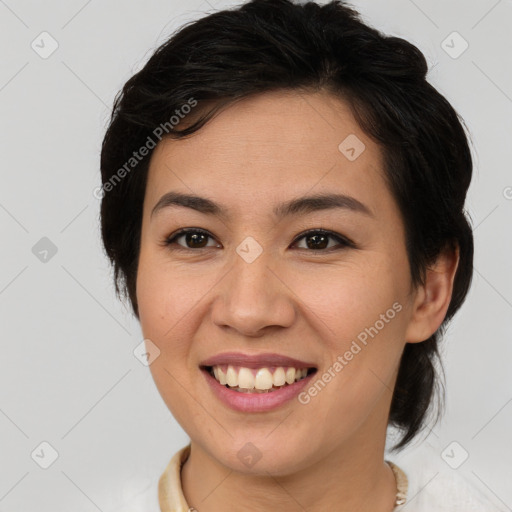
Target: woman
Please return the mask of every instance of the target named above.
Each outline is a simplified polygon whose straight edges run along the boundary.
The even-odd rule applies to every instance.
[[[419,49],[402,39],[385,36],[362,22],[355,11],[340,2],[298,5],[286,0],[254,0],[236,9],[221,11],[187,25],[158,49],[142,70],[128,81],[117,99],[102,149],[101,164],[103,187],[101,218],[104,247],[114,267],[117,293],[127,295],[144,334],[151,372],[164,402],[190,438],[190,444],[174,455],[160,479],[158,493],[160,511],[355,511],[389,512],[413,505],[409,510],[441,510],[445,497],[420,488],[412,475],[384,458],[387,426],[398,427],[402,437],[393,449],[400,450],[421,432],[433,408],[438,376],[435,365],[442,332],[465,299],[472,278],[473,236],[463,208],[472,173],[470,150],[460,118],[448,102],[426,80],[427,64]],[[467,488],[446,510],[482,510]]]

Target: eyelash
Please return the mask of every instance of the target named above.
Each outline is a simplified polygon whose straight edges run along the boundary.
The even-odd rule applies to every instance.
[[[342,250],[348,248],[356,248],[356,245],[349,239],[329,230],[319,229],[312,229],[298,235],[294,240],[292,244],[295,244],[302,239],[313,234],[320,234],[336,240],[341,247],[333,247],[326,249],[316,249],[301,248],[298,250],[305,250],[309,252],[318,252],[329,253],[333,251]],[[185,251],[199,251],[203,249],[210,249],[213,247],[192,248],[184,247],[176,244],[176,240],[187,233],[197,233],[202,234],[213,239],[214,237],[206,231],[198,228],[184,228],[166,238],[163,245],[172,250]],[[175,247],[170,246],[175,245]]]

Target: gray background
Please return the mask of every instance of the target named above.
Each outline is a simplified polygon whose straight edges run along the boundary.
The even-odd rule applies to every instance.
[[[189,441],[161,400],[148,369],[132,353],[142,340],[140,327],[114,295],[109,268],[100,245],[98,223],[99,201],[92,192],[100,184],[99,163],[100,146],[115,94],[166,37],[185,22],[236,2],[150,0],[134,2],[0,0],[0,145],[1,162],[0,221],[2,240],[0,275],[1,354],[0,359],[0,511],[108,511],[146,485],[153,485],[173,454]],[[512,87],[511,56],[512,1],[359,0],[352,2],[368,22],[385,32],[407,38],[424,52],[431,68],[429,80],[449,99],[468,125],[474,143],[475,173],[467,204],[475,229],[474,284],[465,305],[452,323],[443,346],[447,380],[447,414],[424,443],[418,443],[392,460],[401,462],[427,449],[441,471],[457,472],[496,503],[496,510],[512,510],[511,461],[512,379],[510,369],[512,358],[512,275],[511,268],[512,172]],[[60,45],[46,60],[30,47],[33,41],[48,50],[52,41],[39,37],[46,30]],[[47,470],[40,467],[52,455],[44,440],[58,452],[58,458]],[[452,32],[457,31],[470,46],[455,59],[464,42]],[[46,236],[58,251],[50,250]]]

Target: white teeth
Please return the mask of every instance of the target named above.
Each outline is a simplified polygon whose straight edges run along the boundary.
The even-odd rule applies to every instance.
[[[307,376],[308,368],[297,369],[290,367],[276,367],[273,374],[269,368],[259,368],[254,375],[254,370],[244,367],[235,367],[232,365],[228,365],[225,373],[220,366],[213,367],[213,374],[217,380],[222,385],[228,385],[229,387],[241,392],[268,392],[288,384],[292,384]]]
[[[255,378],[252,372],[247,368],[242,367],[239,371],[238,376],[238,386],[247,390],[255,388]]]
[[[292,384],[295,380],[296,372],[295,368],[289,367],[286,371],[285,379],[288,384]]]
[[[226,378],[227,383],[230,387],[234,387],[238,385],[238,377],[237,373],[233,367],[233,366],[229,365],[227,369]]]
[[[227,384],[226,375],[222,370],[220,367],[216,367],[218,371],[218,378],[216,377],[220,384],[225,385]]]
[[[272,374],[267,368],[263,368],[258,370],[255,379],[255,388],[257,389],[264,390],[272,388],[273,384]],[[241,384],[240,387],[244,387]]]
[[[276,386],[282,386],[284,385],[286,381],[285,376],[285,372],[283,368],[279,367],[274,371],[273,378],[273,384]]]

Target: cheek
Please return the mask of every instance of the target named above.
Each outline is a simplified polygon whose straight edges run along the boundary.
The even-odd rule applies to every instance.
[[[149,251],[145,255],[142,251],[137,278],[137,295],[141,328],[144,336],[154,342],[160,350],[160,356],[151,366],[157,384],[161,381],[172,388],[174,384],[165,371],[166,368],[182,380],[188,380],[191,372],[195,372],[196,368],[190,367],[190,352],[194,347],[191,342],[206,314],[205,309],[208,303],[208,290],[213,288],[218,277],[205,268],[192,271],[190,266],[180,265],[167,259],[160,253]]]
[[[165,321],[165,317],[164,313],[165,309],[163,293],[166,283],[162,283],[160,274],[155,266],[151,265],[141,254],[137,276],[137,297],[141,327],[145,337],[153,338],[160,330],[161,326]]]
[[[193,279],[182,272],[177,271],[176,268],[170,266],[169,262],[157,254],[142,251],[139,263],[137,278],[137,297],[139,308],[141,326],[145,335],[149,334],[162,341],[172,336],[174,330],[178,328],[179,321],[183,319],[197,301],[194,294]],[[176,328],[172,327],[177,324]]]
[[[392,380],[403,349],[407,321],[402,282],[403,277],[381,265],[338,269],[323,276],[318,272],[313,277],[310,273],[307,280],[297,280],[297,294],[306,306],[303,310],[328,356],[327,366],[331,365],[332,382],[328,386],[333,394],[341,393],[344,398],[340,400],[333,395],[329,398],[344,410],[351,410],[361,398],[370,402],[382,393],[384,384]],[[337,360],[336,369],[332,367]]]
[[[401,290],[402,286],[400,282],[403,278],[384,265],[384,260],[378,261],[376,257],[371,263],[360,262],[327,268],[314,268],[299,279],[295,276],[289,276],[294,284],[294,292],[301,302],[305,305],[304,314],[311,317],[312,313],[320,320],[327,338],[335,338],[339,340],[344,340],[354,337],[359,333],[379,320],[381,314],[385,314],[396,301],[400,302],[403,296]]]
[[[144,338],[151,340],[160,349],[160,354],[152,363],[149,368],[156,386],[162,398],[178,423],[184,428],[189,409],[191,404],[187,401],[188,394],[183,392],[183,386],[190,386],[189,379],[190,371],[187,365],[187,357],[189,350],[189,338],[187,334],[187,314],[192,306],[181,291],[187,289],[176,274],[169,269],[165,269],[165,262],[159,261],[157,257],[141,252],[137,277],[137,298],[139,306],[140,323]]]
[[[373,411],[377,414],[387,414],[384,405],[391,399],[394,380],[403,349],[404,309],[398,301],[392,302],[392,297],[364,304],[358,303],[356,296],[342,296],[336,304],[330,302],[328,307],[336,309],[338,316],[333,311],[328,338],[324,338],[324,348],[329,354],[329,360],[323,373],[318,375],[312,381],[310,387],[305,390],[308,396],[303,396],[304,401],[309,401],[304,410],[314,411],[313,415],[325,428],[324,436],[328,439],[343,438],[353,434]]]

